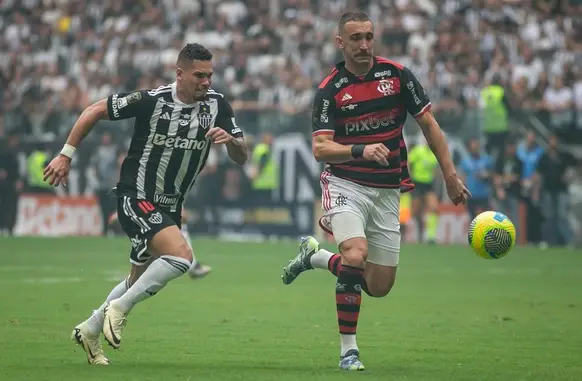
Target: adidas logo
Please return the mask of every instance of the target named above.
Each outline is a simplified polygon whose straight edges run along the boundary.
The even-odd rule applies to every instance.
[[[343,101],[347,101],[352,99],[352,97],[349,93],[345,93],[341,100],[343,103]]]
[[[171,118],[170,114],[168,113],[170,112],[166,112],[160,116],[160,119],[165,120],[170,120]]]

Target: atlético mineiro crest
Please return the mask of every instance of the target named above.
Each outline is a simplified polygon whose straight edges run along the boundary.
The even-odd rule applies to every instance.
[[[209,128],[210,125],[212,121],[212,117],[209,105],[205,103],[201,103],[199,106],[198,115],[197,114],[199,125],[199,126],[205,129]]]

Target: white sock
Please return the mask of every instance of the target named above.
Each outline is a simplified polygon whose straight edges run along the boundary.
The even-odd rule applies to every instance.
[[[179,257],[166,255],[154,260],[147,269],[125,294],[111,302],[111,305],[120,311],[126,314],[138,303],[156,294],[171,280],[177,278],[187,272],[191,265],[190,261]]]
[[[328,269],[328,263],[330,259],[330,258],[335,254],[331,252],[324,249],[321,249],[311,256],[310,262],[314,269],[315,268],[324,269]]]
[[[353,349],[358,350],[358,348],[356,340],[356,335],[354,334],[347,335],[345,334],[340,334],[341,344],[341,350],[340,355],[343,356],[350,350]]]
[[[183,224],[181,229],[181,233],[183,237],[187,243],[192,253],[193,258],[192,263],[190,267],[190,269],[194,269],[194,268],[197,264],[198,263],[194,254],[194,250],[193,250],[190,236],[186,224]]]
[[[104,318],[104,310],[107,303],[122,296],[128,289],[128,278],[127,278],[114,287],[110,293],[107,297],[105,302],[96,310],[94,310],[92,315],[87,319],[88,329],[90,334],[95,335],[99,335],[103,328]]]

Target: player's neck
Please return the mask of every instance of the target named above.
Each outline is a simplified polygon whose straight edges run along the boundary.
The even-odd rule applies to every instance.
[[[187,92],[182,89],[178,86],[176,86],[176,96],[180,102],[184,103],[185,104],[190,104],[195,103],[196,100],[191,97],[188,96]]]
[[[346,60],[345,68],[357,77],[364,76],[371,70],[374,64],[374,61],[372,60],[367,64],[357,64],[353,62]]]

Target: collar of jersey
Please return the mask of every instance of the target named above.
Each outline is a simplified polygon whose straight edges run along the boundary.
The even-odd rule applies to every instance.
[[[177,96],[176,89],[176,82],[174,82],[171,84],[172,96],[173,100],[176,105],[184,107],[193,107],[195,106],[200,102],[196,102],[191,104],[187,104],[179,100]]]

